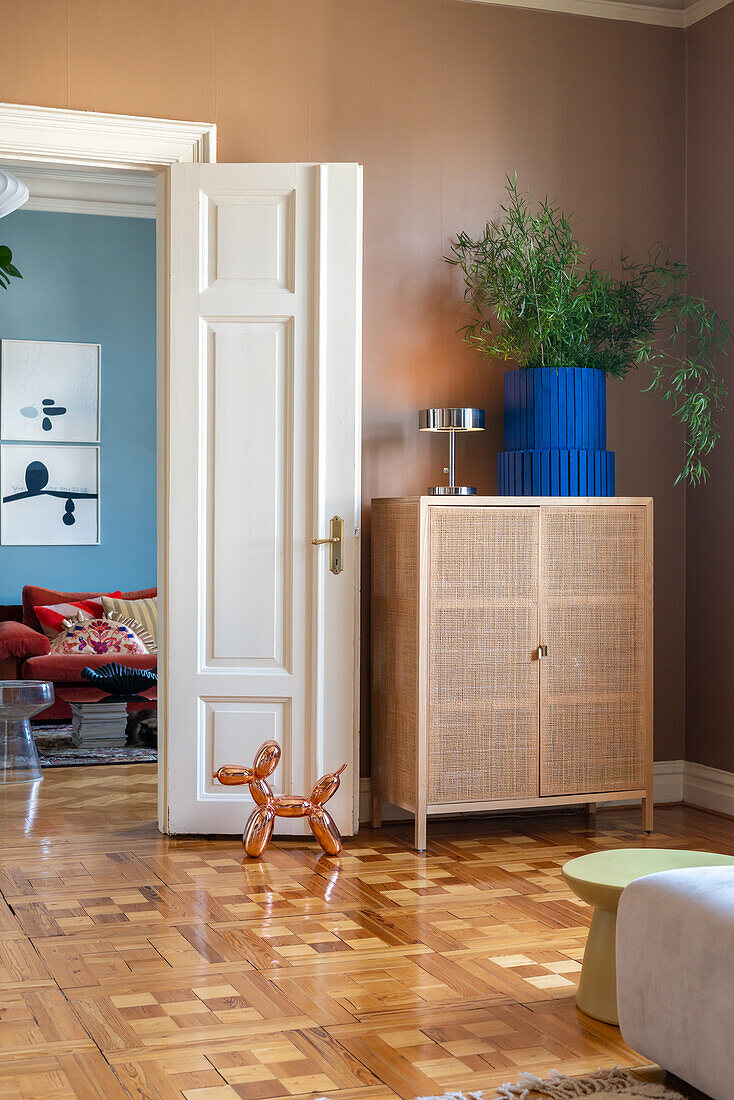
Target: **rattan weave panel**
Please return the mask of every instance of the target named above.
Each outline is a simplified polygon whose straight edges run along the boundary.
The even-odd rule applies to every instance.
[[[541,795],[636,789],[645,784],[646,694],[647,675],[646,630],[646,509],[640,505],[608,507],[555,506],[541,509],[541,576],[542,610],[541,641],[549,647],[541,669]]]
[[[394,501],[374,501],[372,514],[372,773],[382,798],[410,806],[415,804],[417,739],[418,585],[418,504]]]
[[[428,712],[428,802],[438,803],[534,796],[538,795],[538,662],[534,659],[538,640],[538,508],[481,508],[433,507],[430,513]]]

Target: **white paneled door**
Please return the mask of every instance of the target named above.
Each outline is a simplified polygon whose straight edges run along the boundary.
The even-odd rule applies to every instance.
[[[167,553],[165,646],[167,746],[165,772],[168,830],[175,833],[239,833],[253,805],[247,787],[220,787],[212,774],[222,764],[250,764],[260,742],[273,737],[283,751],[273,786],[283,793],[307,794],[320,774],[347,763],[349,768],[330,808],[345,835],[356,831],[358,772],[356,692],[360,418],[362,179],[359,165],[185,164],[172,167],[170,199],[170,372],[163,388],[169,414],[166,431],[170,492]],[[332,515],[344,519],[341,573],[331,572],[331,545],[313,545],[312,539],[328,537]],[[305,822],[287,820],[281,832],[302,832]]]

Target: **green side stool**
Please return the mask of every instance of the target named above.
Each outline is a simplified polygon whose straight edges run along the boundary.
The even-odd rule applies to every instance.
[[[595,908],[588,936],[576,998],[577,1007],[587,1015],[607,1023],[618,1025],[616,989],[616,917],[619,900],[624,888],[634,880],[660,871],[705,866],[734,865],[734,856],[693,851],[648,848],[644,849],[631,848],[592,853],[570,860],[562,869],[567,884],[579,898]]]

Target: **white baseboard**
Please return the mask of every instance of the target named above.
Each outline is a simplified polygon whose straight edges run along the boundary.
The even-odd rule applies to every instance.
[[[729,772],[692,762],[685,762],[683,798],[687,804],[725,814],[734,817],[734,773]]]
[[[653,803],[673,803],[683,801],[684,793],[684,780],[686,764],[684,760],[671,760],[667,761],[655,761],[653,767]]]
[[[659,804],[680,802],[734,816],[734,774],[695,763],[681,760],[655,761],[654,768],[654,803]],[[371,815],[371,779],[363,777],[360,781],[360,822],[369,823]],[[394,806],[384,805],[382,819],[388,821],[410,820],[412,815]],[[622,803],[608,803],[614,806]]]
[[[371,777],[360,777],[360,795],[359,818],[360,824],[369,824],[371,820],[371,794],[372,788]],[[398,807],[384,803],[382,809],[382,821],[387,822],[412,820],[412,814]]]

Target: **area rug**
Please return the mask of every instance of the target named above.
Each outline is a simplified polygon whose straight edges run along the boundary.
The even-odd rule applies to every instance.
[[[42,768],[148,763],[157,761],[157,750],[141,746],[133,747],[110,748],[98,747],[92,749],[86,748],[79,748],[73,745],[71,736],[72,728],[70,724],[56,726],[33,726],[33,734]]]
[[[621,1097],[636,1098],[656,1098],[660,1100],[685,1100],[682,1096],[661,1084],[643,1080],[626,1070],[617,1068],[610,1071],[601,1071],[581,1077],[569,1077],[552,1070],[549,1078],[543,1080],[529,1073],[522,1074],[516,1084],[505,1084],[498,1089],[497,1096],[503,1100],[528,1100],[535,1097],[546,1097],[552,1100],[572,1100],[577,1097],[594,1096],[598,1100],[617,1100]]]
[[[633,1100],[686,1100],[683,1096],[661,1084],[643,1080],[626,1070],[616,1068],[610,1071],[601,1071],[581,1077],[569,1077],[552,1070],[549,1078],[543,1080],[529,1073],[522,1073],[516,1084],[508,1083],[501,1086],[494,1092],[486,1091],[474,1091],[466,1094],[459,1092],[450,1092],[440,1096],[419,1098],[419,1100],[490,1100],[491,1095],[501,1100],[540,1100],[545,1097],[551,1100],[573,1100],[578,1097],[592,1096],[599,1100],[619,1100],[624,1097]]]

